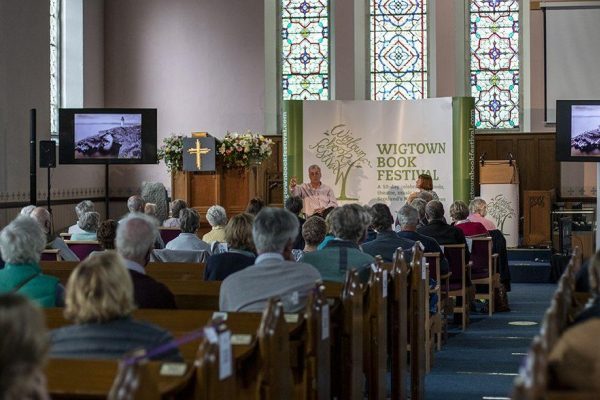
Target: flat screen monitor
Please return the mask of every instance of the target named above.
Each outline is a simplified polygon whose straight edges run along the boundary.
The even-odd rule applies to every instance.
[[[556,146],[556,156],[558,161],[577,162],[600,162],[600,100],[558,100],[557,105]]]
[[[59,160],[61,164],[157,164],[157,109],[128,109],[88,108],[73,109],[59,109]]]

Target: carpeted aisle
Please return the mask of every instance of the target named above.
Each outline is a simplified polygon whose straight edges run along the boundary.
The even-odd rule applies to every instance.
[[[426,400],[463,400],[480,399],[497,400],[509,398],[512,383],[533,336],[539,331],[539,324],[554,292],[556,286],[552,284],[513,284],[509,297],[511,312],[494,314],[491,318],[482,314],[471,314],[471,326],[464,332],[451,326],[449,342],[435,356],[434,366],[426,378]],[[515,321],[532,321],[538,324],[531,326],[517,326],[508,324]]]

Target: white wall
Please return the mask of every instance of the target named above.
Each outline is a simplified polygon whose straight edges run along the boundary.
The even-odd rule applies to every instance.
[[[264,132],[264,69],[264,1],[232,0],[227,1],[215,0],[106,0],[104,14],[105,45],[104,98],[106,107],[150,107],[158,109],[158,142],[172,133],[189,134],[194,131],[206,131],[217,137],[223,137],[227,130],[238,131],[249,129]],[[139,186],[142,180],[161,181],[169,188],[170,182],[162,162],[159,166],[127,166],[111,167],[111,180],[118,187]]]

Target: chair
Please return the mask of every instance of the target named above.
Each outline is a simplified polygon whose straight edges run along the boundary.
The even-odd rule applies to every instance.
[[[492,254],[492,247],[493,245],[491,237],[483,237],[479,238],[473,238],[471,255],[470,260],[472,264],[471,269],[471,280],[474,285],[487,285],[487,292],[474,294],[476,299],[484,299],[489,300],[488,315],[491,316],[494,309],[494,289],[499,285],[499,275],[497,271],[498,254]]]
[[[70,239],[72,235],[72,233],[65,232],[61,232],[63,233],[60,233],[60,237],[64,239],[62,240],[70,240]]]
[[[65,243],[77,257],[81,260],[83,260],[88,257],[90,253],[94,251],[98,251],[103,250],[98,241],[76,240],[65,240]]]
[[[160,235],[165,245],[169,242],[175,238],[181,233],[181,229],[179,228],[170,228],[163,227],[159,228]]]
[[[150,262],[165,262],[200,263],[205,263],[209,255],[210,255],[208,251],[204,250],[181,250],[159,249],[154,249],[151,253],[150,258]]]
[[[462,318],[462,329],[464,330],[468,324],[469,314],[469,302],[467,296],[467,287],[466,287],[468,272],[465,263],[465,244],[449,244],[444,246],[444,252],[445,256],[448,260],[451,274],[449,281],[449,297],[455,297],[457,300],[452,312],[461,314]],[[456,304],[460,298],[462,303],[459,307]]]

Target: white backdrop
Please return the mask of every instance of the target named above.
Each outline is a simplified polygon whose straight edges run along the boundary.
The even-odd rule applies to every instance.
[[[383,202],[391,206],[392,211],[399,209],[405,202],[406,197],[415,189],[415,181],[420,173],[429,173],[434,179],[434,189],[447,209],[453,198],[452,115],[452,98],[437,98],[414,101],[305,101],[303,108],[303,163],[305,174],[309,165],[316,164],[322,168],[322,182],[332,187],[341,205],[347,202],[358,202],[364,204]]]

